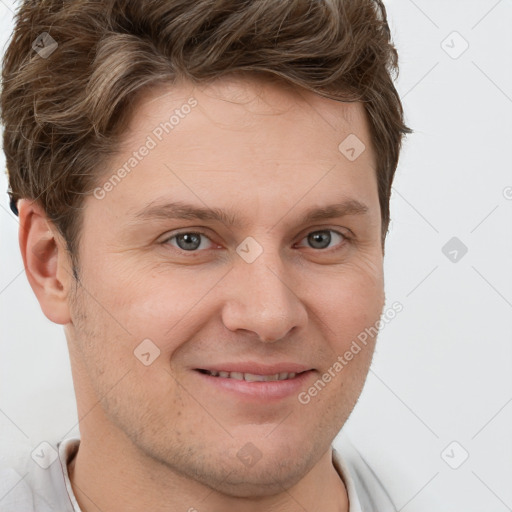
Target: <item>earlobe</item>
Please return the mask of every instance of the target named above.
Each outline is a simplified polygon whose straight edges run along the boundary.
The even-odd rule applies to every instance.
[[[68,303],[68,294],[72,279],[67,251],[65,242],[55,228],[48,219],[42,207],[34,201],[27,199],[20,199],[18,203],[20,225],[19,230],[19,244],[28,281],[38,300],[45,316],[53,322],[59,324],[66,324],[70,322],[70,317]]]

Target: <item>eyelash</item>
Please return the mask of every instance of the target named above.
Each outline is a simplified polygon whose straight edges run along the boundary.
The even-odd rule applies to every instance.
[[[350,241],[352,238],[345,234],[335,230],[325,228],[327,229],[318,229],[310,232],[305,235],[301,240],[302,241],[310,235],[316,233],[326,232],[331,232],[336,234],[342,237],[343,239],[339,244],[338,248],[317,249],[318,252],[327,253],[332,253],[341,250],[345,247],[346,243]],[[189,234],[199,235],[206,238],[214,244],[214,243],[207,234],[201,231],[189,230],[185,230],[173,234],[162,241],[162,245],[169,245],[170,240],[174,239],[180,235]],[[173,246],[178,252],[188,254],[193,254],[201,252],[199,249],[188,251]],[[314,250],[316,248],[310,248]]]

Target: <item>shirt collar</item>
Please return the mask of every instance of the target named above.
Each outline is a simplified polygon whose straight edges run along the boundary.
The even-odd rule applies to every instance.
[[[59,457],[63,472],[67,492],[73,508],[73,512],[82,512],[75,497],[69,477],[68,469],[68,465],[75,456],[78,450],[80,442],[80,438],[68,438],[58,443]],[[343,459],[338,451],[332,448],[332,456],[333,464],[344,484],[347,491],[349,506],[348,512],[362,512],[361,506],[353,479],[352,479],[348,465]]]

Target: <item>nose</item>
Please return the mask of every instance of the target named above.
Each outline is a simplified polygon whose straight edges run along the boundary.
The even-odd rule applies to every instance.
[[[226,298],[222,312],[222,319],[225,326],[232,331],[244,330],[256,334],[261,341],[267,343],[277,341],[286,337],[291,330],[305,326],[307,319],[307,313],[303,303],[298,295],[297,281],[293,279],[290,270],[286,270],[279,255],[273,252],[264,251],[254,262],[248,263],[241,258],[235,263],[235,268],[229,273],[227,285]]]

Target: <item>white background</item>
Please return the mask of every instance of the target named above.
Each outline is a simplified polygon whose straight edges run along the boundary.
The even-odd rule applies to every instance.
[[[405,309],[381,331],[374,361],[363,394],[344,430],[383,481],[399,509],[406,512],[455,511],[475,512],[512,510],[512,278],[512,199],[512,141],[512,2],[508,0],[395,0],[387,2],[391,28],[400,56],[400,74],[396,84],[403,101],[408,125],[416,131],[406,141],[396,176],[391,204],[392,221],[386,247],[385,269],[388,306],[399,300]],[[76,433],[77,418],[67,348],[62,327],[51,323],[42,313],[25,275],[17,241],[18,221],[9,209],[3,152],[0,156],[0,428],[2,457],[17,443],[35,447],[43,440]],[[0,45],[2,53],[12,28],[12,2],[0,0]],[[455,236],[469,249],[454,263],[441,250]],[[466,451],[470,457],[457,469],[452,469],[461,459]]]

